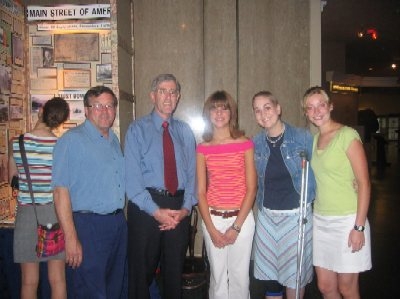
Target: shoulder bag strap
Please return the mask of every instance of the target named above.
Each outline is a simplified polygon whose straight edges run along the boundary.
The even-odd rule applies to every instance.
[[[21,134],[19,137],[19,144],[21,157],[23,164],[27,181],[30,194],[34,210],[36,218],[37,225],[39,225],[39,224],[34,196],[33,192],[31,179],[30,177],[30,173],[27,161],[26,153],[24,145],[24,134]]]

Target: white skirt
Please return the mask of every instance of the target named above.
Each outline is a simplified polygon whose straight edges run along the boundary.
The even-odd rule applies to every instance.
[[[313,265],[339,273],[358,273],[372,269],[371,252],[370,227],[368,221],[366,221],[364,233],[365,237],[365,244],[360,251],[354,252],[348,245],[348,240],[349,234],[354,225],[356,216],[355,214],[344,216],[322,216],[314,213],[313,220]]]

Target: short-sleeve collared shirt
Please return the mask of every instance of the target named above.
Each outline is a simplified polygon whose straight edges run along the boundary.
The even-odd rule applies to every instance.
[[[58,187],[66,187],[70,194],[71,202],[73,211],[85,210],[101,214],[109,213],[117,209],[123,208],[125,204],[125,169],[123,156],[120,144],[118,139],[111,129],[110,129],[108,138],[103,137],[96,127],[87,119],[83,124],[66,132],[58,141],[54,149],[53,156],[53,171],[52,184],[53,188]]]

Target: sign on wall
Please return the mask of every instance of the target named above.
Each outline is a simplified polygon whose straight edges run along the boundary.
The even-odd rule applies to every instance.
[[[111,14],[111,4],[93,4],[91,5],[73,5],[47,6],[28,6],[26,10],[26,16],[28,21],[60,20],[77,19],[87,19],[106,18],[110,18]]]

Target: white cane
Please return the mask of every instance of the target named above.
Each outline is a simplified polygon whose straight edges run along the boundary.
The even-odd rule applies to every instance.
[[[299,208],[298,232],[297,255],[297,262],[296,285],[296,299],[300,298],[302,268],[303,264],[304,244],[305,226],[307,222],[307,199],[308,181],[309,161],[307,160],[307,156],[304,151],[300,153],[302,170],[301,183],[300,205]]]

